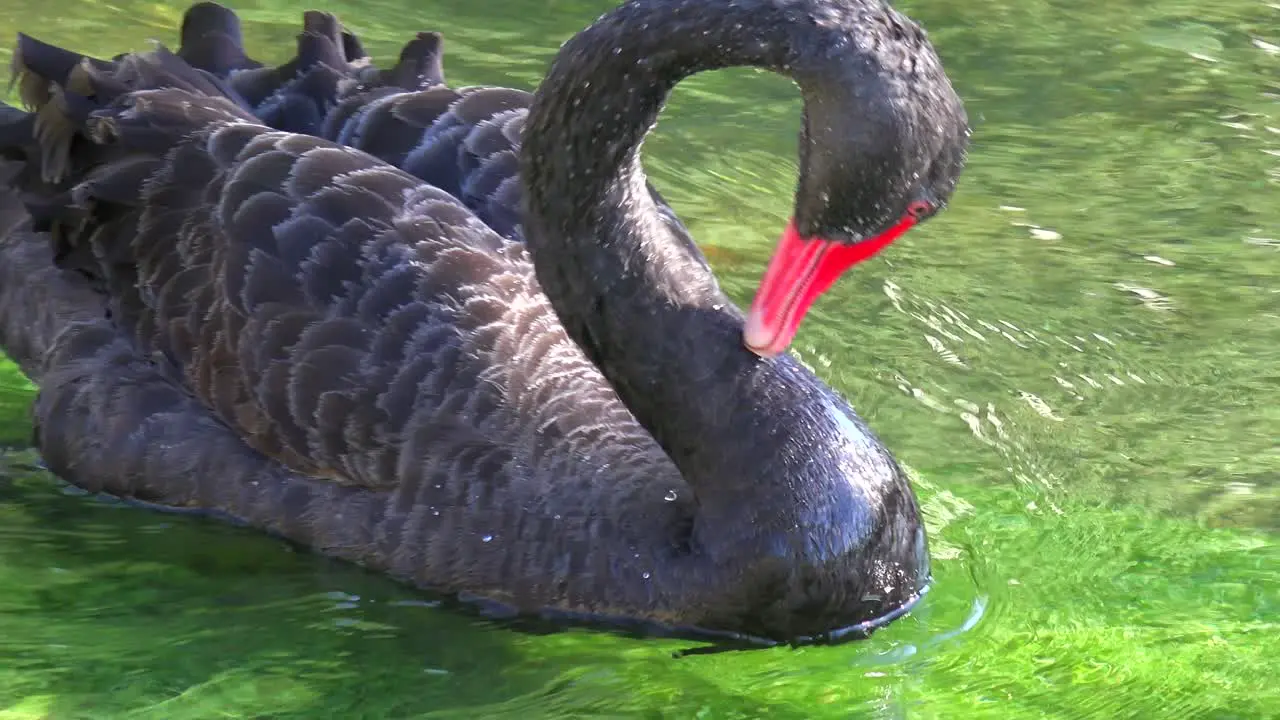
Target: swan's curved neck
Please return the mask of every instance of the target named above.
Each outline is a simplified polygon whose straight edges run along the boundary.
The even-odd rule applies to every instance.
[[[727,503],[765,507],[796,504],[796,485],[807,483],[816,494],[829,482],[843,482],[819,454],[847,454],[847,444],[864,440],[842,402],[787,356],[762,361],[742,346],[742,315],[721,290],[692,245],[660,215],[639,163],[640,147],[675,83],[697,71],[743,65],[765,67],[791,75],[810,92],[822,79],[805,77],[803,62],[827,41],[823,12],[833,12],[823,0],[636,0],[605,16],[563,46],[532,104],[523,139],[522,162],[528,203],[525,228],[540,283],[566,327],[607,376],[630,409],[670,455],[694,491],[704,512],[720,497]],[[837,12],[885,12],[877,0],[866,5],[845,3]],[[841,17],[839,42],[849,43],[847,28],[857,23]]]

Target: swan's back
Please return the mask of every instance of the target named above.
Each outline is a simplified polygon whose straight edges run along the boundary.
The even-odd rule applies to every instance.
[[[447,87],[444,76],[442,35],[423,31],[405,44],[395,65],[381,71],[364,55],[359,39],[328,13],[306,11],[293,58],[278,67],[264,67],[249,57],[241,44],[236,13],[213,2],[195,4],[183,17],[181,57],[266,126],[283,131],[313,135],[362,150],[454,196],[495,231],[508,238],[522,240],[524,189],[519,176],[519,151],[532,93],[505,87]],[[94,59],[21,35],[14,63],[21,71],[24,101],[34,105],[47,102],[48,82],[76,85],[83,77],[72,77],[81,60],[106,73],[130,55],[118,55],[110,62]],[[700,256],[687,230],[655,188],[649,186],[664,220],[696,257]],[[179,80],[161,75],[146,79],[155,86]]]
[[[264,124],[277,129],[316,135],[370,154],[454,196],[496,232],[511,239],[523,240],[524,188],[519,175],[519,153],[532,93],[524,90],[489,86],[450,87],[445,84],[443,64],[443,36],[434,32],[420,32],[403,47],[394,66],[380,71],[366,57],[354,62],[352,46],[358,48],[360,42],[331,15],[308,12],[294,59],[277,68],[230,74],[229,83],[246,101],[246,106]],[[665,221],[696,257],[702,258],[689,233],[656,189],[648,186]],[[267,95],[250,87],[269,77],[277,83]]]
[[[315,544],[340,536],[349,545],[327,549],[436,587],[465,589],[524,604],[621,612],[638,601],[586,566],[617,561],[616,548],[633,544],[638,552],[623,562],[657,566],[644,544],[687,528],[687,506],[665,501],[666,484],[680,482],[669,462],[559,325],[535,280],[523,246],[494,233],[452,196],[366,154],[313,137],[272,131],[257,124],[233,100],[166,88],[128,93],[80,129],[99,149],[72,157],[71,176],[41,197],[36,230],[49,230],[58,261],[107,289],[113,324],[132,340],[132,347],[251,447],[311,481],[277,489],[273,506],[255,510]],[[116,75],[194,86],[182,61],[164,51],[129,58]],[[130,344],[101,330],[83,340],[99,349],[76,356],[97,357],[105,374]],[[110,478],[130,469],[120,466],[85,469],[72,453],[49,459],[55,469]],[[188,505],[192,497],[173,497],[173,488],[149,487],[133,493]],[[622,524],[600,509],[624,506],[636,515]],[[341,485],[354,510],[329,505]],[[204,505],[236,512],[234,502],[216,499]],[[645,589],[645,604],[664,602]]]
[[[343,28],[334,15],[307,10],[293,58],[278,67],[262,67],[247,57],[237,35],[226,30],[239,24],[233,11],[209,2],[193,6],[183,19],[183,47],[177,54],[198,69],[226,81],[230,95],[263,124],[278,130],[318,136],[365,151],[455,196],[501,235],[518,239],[522,196],[518,175],[518,152],[524,117],[532,96],[528,92],[505,88],[449,88],[444,83],[442,35],[421,31],[403,47],[396,63],[382,71],[367,58],[357,37]],[[25,52],[43,76],[58,80],[67,74],[59,70],[82,56],[26,38],[18,52],[20,67]]]

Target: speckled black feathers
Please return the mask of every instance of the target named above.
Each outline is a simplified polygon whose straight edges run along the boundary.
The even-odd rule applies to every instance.
[[[420,557],[441,524],[468,522],[521,536],[532,553],[544,542],[574,554],[542,526],[508,515],[540,506],[555,508],[563,529],[590,518],[582,509],[627,486],[595,487],[593,467],[628,467],[639,478],[673,477],[669,463],[560,328],[535,283],[523,247],[491,231],[452,196],[367,155],[314,137],[273,131],[257,124],[233,99],[178,89],[186,72],[178,58],[161,50],[127,59],[134,77],[159,78],[171,88],[132,92],[91,114],[77,136],[113,150],[109,158],[74,178],[52,233],[61,264],[93,278],[108,292],[112,321],[161,372],[180,383],[223,423],[263,454],[302,474],[371,492],[393,507],[364,533],[381,533],[381,544],[360,557],[439,587],[483,581],[500,598],[505,566],[485,570],[470,557],[465,577]],[[537,476],[580,487],[552,503],[530,479]],[[451,555],[484,545],[478,534],[447,535]],[[556,591],[600,601],[596,590],[575,589],[562,577]],[[344,523],[340,517],[320,515],[314,523]]]
[[[377,70],[331,16],[308,12],[293,62],[260,68],[239,47],[238,28],[209,3],[184,28],[184,55],[160,50],[98,61],[30,43],[15,58],[33,115],[6,110],[0,120],[0,331],[5,347],[42,386],[36,406],[37,441],[51,469],[85,487],[172,505],[211,509],[425,586],[494,600],[521,611],[617,617],[775,639],[807,641],[875,626],[905,611],[928,579],[928,556],[920,514],[904,472],[846,402],[790,356],[762,360],[741,347],[742,316],[719,288],[691,238],[646,182],[636,153],[672,85],[697,69],[805,58],[810,75],[841,91],[841,118],[907,118],[903,158],[917,164],[962,156],[960,116],[935,113],[930,102],[954,109],[959,100],[936,72],[907,77],[879,59],[922,53],[914,67],[937,67],[931,48],[864,22],[891,12],[877,0],[632,0],[565,46],[536,97],[512,89],[445,87],[439,35],[417,35],[391,70]],[[833,170],[858,166],[856,135],[811,150],[838,154]],[[897,94],[864,93],[840,84],[850,66]]]

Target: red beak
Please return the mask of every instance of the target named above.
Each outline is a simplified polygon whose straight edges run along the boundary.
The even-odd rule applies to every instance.
[[[812,303],[852,266],[872,257],[904,233],[918,221],[908,214],[896,224],[878,236],[853,244],[814,238],[803,238],[795,228],[794,220],[790,221],[769,264],[753,301],[744,332],[744,342],[750,350],[763,357],[776,356],[787,349]]]

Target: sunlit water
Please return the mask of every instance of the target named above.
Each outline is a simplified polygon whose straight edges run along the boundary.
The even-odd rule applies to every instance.
[[[655,717],[690,718],[1280,718],[1280,450],[1280,5],[1260,0],[1082,2],[913,0],[903,6],[928,27],[975,122],[973,157],[952,208],[843,281],[816,309],[797,341],[800,355],[853,402],[915,474],[930,526],[938,583],[917,612],[864,642],[838,647],[671,658],[685,643],[634,640],[595,633],[525,634],[435,607],[413,591],[239,528],[127,507],[78,494],[33,468],[30,453],[9,453],[0,479],[0,718]],[[740,70],[697,78],[681,86],[646,152],[652,176],[707,249],[727,288],[745,302],[789,211],[799,102],[787,81]],[[444,30],[450,82],[533,86],[558,43],[611,5],[610,0],[395,1],[328,4],[385,60],[413,30]],[[0,24],[6,46],[16,29],[106,56],[157,39],[172,43],[183,4],[134,1],[7,3]],[[288,56],[305,5],[267,0],[239,3],[254,53],[275,61]],[[18,447],[27,442],[30,387],[8,366],[0,395],[3,434]]]

